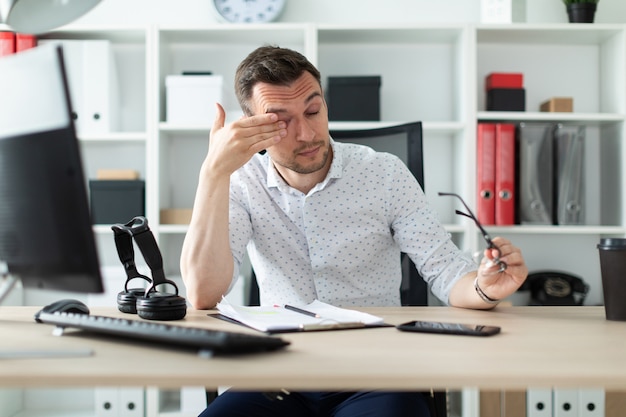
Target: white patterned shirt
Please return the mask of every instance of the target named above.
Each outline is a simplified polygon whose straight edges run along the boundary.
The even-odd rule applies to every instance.
[[[459,250],[429,207],[422,189],[404,163],[394,155],[377,152],[365,146],[331,141],[333,159],[327,177],[307,194],[288,186],[274,168],[268,154],[257,155],[232,175],[230,190],[230,241],[235,263],[233,285],[239,274],[239,268],[247,250],[259,283],[261,304],[306,304],[316,299],[333,305],[347,307],[370,306],[400,306],[401,252],[407,253],[435,295],[447,304],[451,288],[461,276],[477,268],[469,255]]]

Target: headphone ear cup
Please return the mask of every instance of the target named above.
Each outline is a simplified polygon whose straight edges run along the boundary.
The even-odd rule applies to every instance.
[[[146,289],[140,288],[133,288],[126,291],[119,292],[117,296],[117,300],[118,310],[124,313],[137,314],[136,303],[138,297],[143,297]]]
[[[139,317],[149,320],[162,320],[166,321],[173,320],[179,320],[185,317],[187,308],[186,301],[183,297],[173,294],[152,292],[148,297],[142,296],[136,298],[136,310]]]

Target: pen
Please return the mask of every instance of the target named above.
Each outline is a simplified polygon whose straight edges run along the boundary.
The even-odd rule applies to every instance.
[[[313,312],[308,311],[300,308],[289,305],[285,305],[284,308],[290,310],[309,316],[317,318],[320,318],[321,316]]]

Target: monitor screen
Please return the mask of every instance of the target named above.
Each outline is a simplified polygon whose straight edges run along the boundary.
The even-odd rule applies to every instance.
[[[0,89],[2,96],[0,103],[0,266],[21,280],[24,287],[79,292],[103,292],[103,287],[95,241],[91,224],[87,195],[79,146],[71,116],[71,107],[63,63],[62,50],[59,46],[45,45],[0,58]]]

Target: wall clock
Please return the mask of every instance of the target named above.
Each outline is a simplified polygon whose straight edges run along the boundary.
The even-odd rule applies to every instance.
[[[221,20],[232,23],[266,23],[276,20],[282,12],[286,4],[286,0],[211,0],[213,7],[217,13]]]

